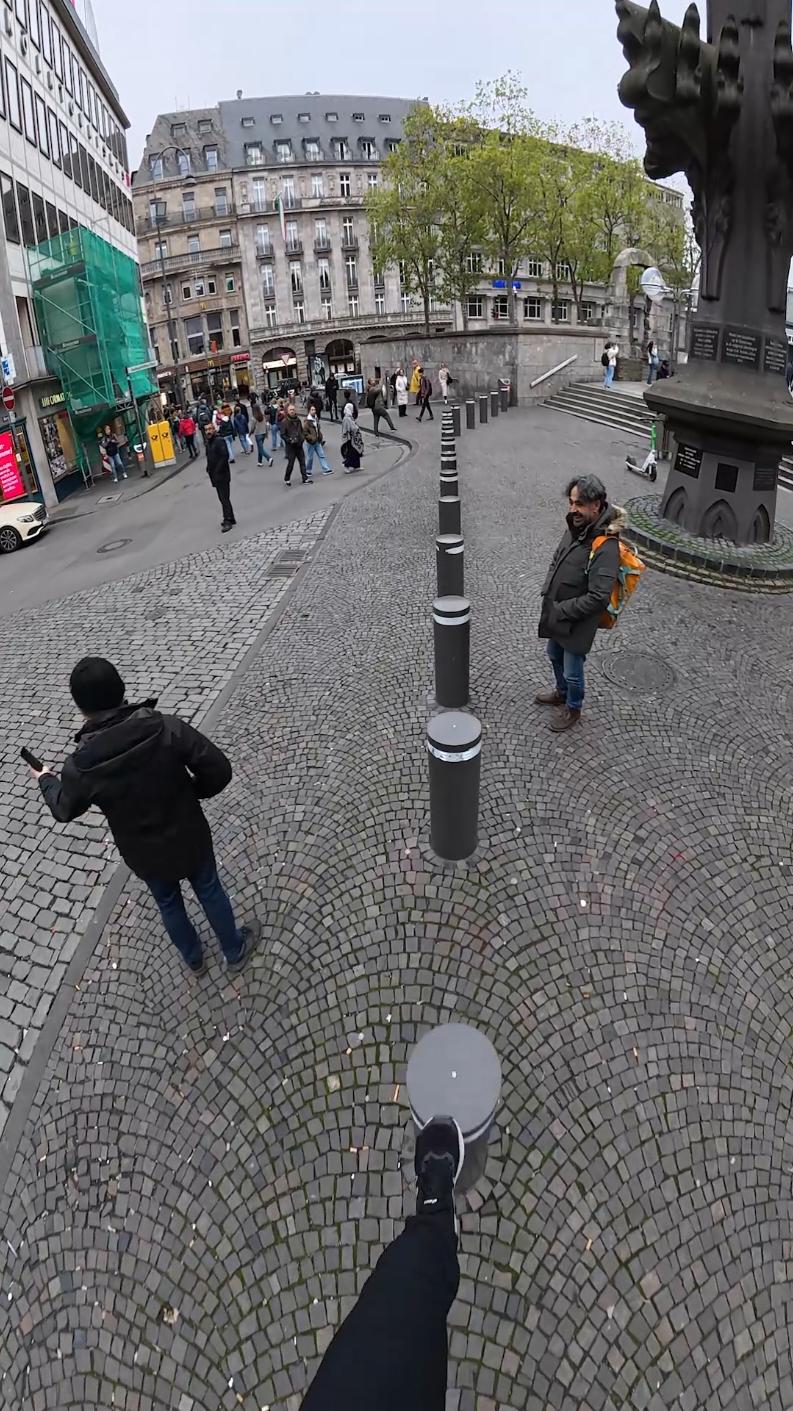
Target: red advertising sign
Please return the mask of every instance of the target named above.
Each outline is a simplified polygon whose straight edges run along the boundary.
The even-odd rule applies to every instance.
[[[7,501],[24,496],[25,489],[17,460],[13,437],[9,432],[0,433],[0,500]]]

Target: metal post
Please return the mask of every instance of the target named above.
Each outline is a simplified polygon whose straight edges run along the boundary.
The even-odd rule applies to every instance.
[[[500,403],[500,411],[505,414],[509,408],[509,388],[502,384],[499,389]]]
[[[448,861],[458,861],[471,856],[477,848],[482,729],[480,722],[473,715],[453,711],[434,716],[427,725],[427,746],[429,758],[431,830],[431,847],[438,856]]]
[[[435,695],[438,706],[456,708],[466,707],[469,699],[470,629],[471,614],[469,601],[462,597],[445,597],[434,600],[433,609],[435,671]]]
[[[442,464],[440,476],[440,497],[457,496],[459,493],[459,486],[458,475],[456,469],[447,468]]]
[[[448,450],[443,448],[441,458],[441,470],[449,472],[454,470],[456,473],[458,467],[456,455],[453,448]]]
[[[475,400],[466,400],[466,426],[467,430],[473,430],[476,426],[476,404]]]
[[[455,437],[460,437],[462,428],[461,423],[461,409],[459,405],[455,404],[452,410],[453,414],[453,419],[454,433]]]
[[[452,596],[464,596],[464,541],[461,533],[439,534],[436,539],[437,591],[439,597]]]
[[[128,390],[132,405],[138,431],[139,441],[143,449],[143,474],[144,478],[149,478],[149,472],[146,459],[149,453],[149,449],[147,439],[142,424],[140,416],[140,410],[135,397],[131,375],[128,375]]]
[[[459,496],[442,496],[439,500],[439,531],[440,535],[461,534],[461,502]]]
[[[488,423],[488,407],[489,403],[487,394],[481,394],[479,397],[479,417],[480,425]]]
[[[406,1087],[412,1116],[418,1132],[437,1113],[449,1113],[457,1122],[464,1138],[465,1157],[456,1188],[461,1193],[466,1194],[485,1171],[489,1135],[499,1106],[502,1078],[499,1057],[488,1038],[470,1025],[451,1024],[432,1029],[420,1040],[410,1057],[407,1070]]]
[[[490,412],[492,418],[496,418],[499,413],[499,395],[497,391],[490,391]]]

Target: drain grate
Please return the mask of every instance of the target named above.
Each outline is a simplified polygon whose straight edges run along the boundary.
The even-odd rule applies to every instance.
[[[600,661],[600,670],[612,684],[639,694],[663,694],[672,688],[676,681],[676,675],[669,663],[662,658],[646,653],[624,650],[604,654]]]
[[[284,551],[276,557],[268,572],[268,576],[275,577],[286,577],[295,575],[306,561],[307,551],[294,549]]]
[[[97,505],[104,505],[116,503],[121,500],[122,496],[121,492],[113,494],[108,494],[100,496],[96,501]]]
[[[122,538],[110,541],[96,549],[97,554],[107,554],[115,552],[132,542],[132,538]]]

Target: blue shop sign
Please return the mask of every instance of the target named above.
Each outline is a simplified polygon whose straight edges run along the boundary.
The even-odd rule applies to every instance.
[[[506,280],[492,280],[492,287],[495,289],[507,289],[507,284]],[[522,287],[521,281],[512,281],[512,287],[514,291],[519,291]]]

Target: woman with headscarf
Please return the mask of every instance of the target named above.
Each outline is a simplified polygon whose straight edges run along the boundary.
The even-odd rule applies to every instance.
[[[342,459],[345,467],[345,473],[351,473],[360,469],[361,461],[364,451],[362,433],[355,420],[353,403],[349,402],[345,405],[342,423],[341,450]]]

